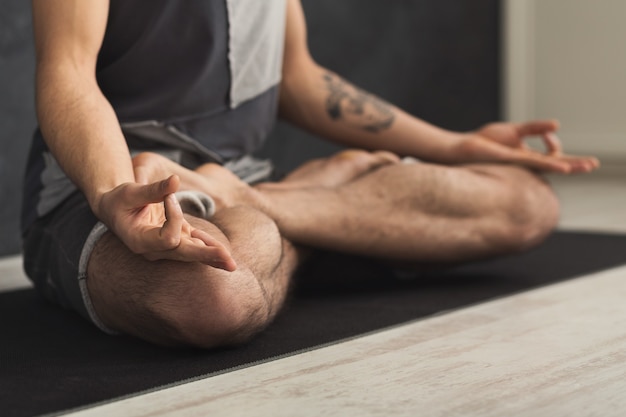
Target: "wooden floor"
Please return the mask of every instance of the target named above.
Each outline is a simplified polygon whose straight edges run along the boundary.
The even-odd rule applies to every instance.
[[[626,270],[625,266],[404,325],[324,348],[73,413],[77,417],[121,415],[126,416],[405,416],[626,416]],[[593,175],[550,178],[563,202],[561,228],[626,233],[626,168],[608,167]],[[0,260],[0,272],[5,290],[27,285],[21,275],[14,272],[19,258]]]

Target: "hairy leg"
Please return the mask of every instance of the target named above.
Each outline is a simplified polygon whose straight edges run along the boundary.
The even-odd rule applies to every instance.
[[[552,230],[558,219],[558,202],[547,184],[538,176],[520,167],[482,164],[451,167],[423,163],[407,164],[390,163],[364,164],[357,158],[334,157],[303,168],[284,183],[249,186],[218,165],[206,165],[193,172],[154,155],[147,154],[139,159],[145,178],[159,179],[177,173],[185,187],[223,196],[222,205],[210,222],[193,218],[187,220],[202,228],[231,248],[239,269],[231,273],[203,265],[168,261],[152,262],[132,253],[112,234],[106,234],[97,244],[88,264],[88,289],[99,318],[110,328],[161,344],[209,347],[242,342],[266,326],[281,307],[292,275],[303,253],[289,242],[405,262],[432,263],[458,262],[526,249],[539,242]]]
[[[257,188],[265,198],[263,210],[276,221],[283,235],[294,242],[346,252],[374,256],[389,260],[424,263],[460,262],[527,249],[543,240],[558,222],[558,202],[548,185],[539,177],[527,170],[515,166],[493,165],[473,165],[452,167],[421,163],[384,166],[334,188],[279,189],[274,185],[261,184]]]
[[[306,164],[283,182],[260,184],[253,189],[245,187],[246,203],[263,211],[277,223],[283,237],[298,244],[407,262],[458,262],[522,250],[535,245],[551,232],[558,219],[558,202],[548,185],[538,176],[525,169],[516,166],[480,164],[453,167],[424,163],[402,164],[391,162],[370,165],[361,163],[364,151],[349,151],[360,157],[347,157],[345,152],[330,158]],[[212,195],[210,184],[220,177],[221,166],[207,165],[195,172],[179,172],[183,181],[202,187],[205,180],[204,192]]]
[[[174,174],[181,178],[181,190],[199,190],[211,195],[216,201],[218,208],[241,204],[255,204],[251,195],[254,191],[234,174],[218,164],[210,163],[199,166],[193,172],[158,154],[145,152],[134,157],[133,162],[136,176],[144,182],[154,182]],[[338,153],[328,158],[320,158],[307,162],[290,173],[281,181],[277,183],[266,183],[266,186],[275,186],[281,189],[298,189],[316,187],[322,187],[333,188],[354,180],[381,167],[399,163],[401,159],[394,154],[386,151],[369,152],[361,150],[350,149]]]
[[[174,174],[180,176],[180,190],[190,190],[201,191],[211,196],[215,202],[218,210],[239,205],[249,205],[253,206],[254,192],[248,184],[244,182],[231,172],[218,164],[210,163],[198,167],[196,171],[192,171],[158,154],[147,152],[139,154],[132,159],[136,177],[139,182],[149,183],[164,179]]]
[[[392,153],[384,151],[370,152],[359,150],[350,149],[338,153],[328,158],[321,158],[310,161],[304,164],[289,174],[281,182],[274,185],[282,188],[286,188],[335,187],[344,184],[386,165],[396,164],[400,162],[400,158],[396,155]]]
[[[130,252],[112,233],[107,233],[98,243],[89,261],[87,283],[92,302],[98,316],[107,327],[163,345],[189,345],[206,347],[243,342],[266,326],[277,313],[281,306],[288,288],[290,277],[298,264],[299,253],[280,236],[275,225],[267,216],[249,207],[227,208],[216,214],[211,223],[188,216],[190,223],[207,231],[230,247],[238,266],[236,271],[228,272],[197,263],[188,263],[168,261],[150,261]]]

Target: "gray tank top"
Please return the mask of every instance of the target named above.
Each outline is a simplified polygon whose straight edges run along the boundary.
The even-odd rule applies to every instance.
[[[126,136],[142,142],[142,148],[166,145],[197,154],[201,158],[222,162],[238,158],[257,150],[273,126],[276,118],[278,90],[281,72],[287,0],[111,0],[107,27],[97,63],[96,74],[100,88],[113,106]],[[76,190],[49,152],[38,130],[34,137],[26,172],[22,222],[23,231],[38,217],[45,215]]]
[[[275,85],[279,82],[284,38],[285,0],[152,0],[148,2],[136,0],[112,0],[107,28],[97,67],[97,77],[100,87],[115,109],[121,123],[154,120],[174,126],[225,158],[233,158],[256,150],[274,124],[276,113],[277,94]]]

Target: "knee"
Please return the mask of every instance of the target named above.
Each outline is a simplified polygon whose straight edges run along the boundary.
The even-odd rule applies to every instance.
[[[267,289],[269,281],[279,282],[282,240],[274,222],[258,211],[247,207],[238,207],[222,211],[216,219],[231,243],[238,268],[232,273],[198,264],[190,265],[175,265],[168,281],[179,281],[164,291],[157,291],[151,304],[160,322],[166,323],[165,327],[173,335],[175,343],[205,348],[243,343],[264,329],[274,316],[282,301],[282,286],[276,294]],[[231,222],[229,217],[237,218],[238,225],[232,228],[228,226]]]
[[[525,172],[526,180],[510,184],[508,188],[508,203],[505,212],[500,244],[505,250],[513,252],[526,250],[540,243],[554,230],[558,223],[560,215],[560,205],[557,197],[547,182],[542,178],[531,173]]]
[[[183,309],[182,319],[179,323],[179,333],[182,337],[183,343],[205,348],[224,345],[233,345],[245,342],[264,329],[269,324],[271,317],[271,308],[262,288],[259,279],[248,269],[242,269],[230,277],[230,282],[212,282],[202,291],[195,295],[196,300]],[[205,276],[205,284],[213,278]]]
[[[170,280],[177,279],[182,281],[178,289],[157,293],[146,299],[145,309],[150,321],[148,327],[152,326],[156,327],[153,332],[143,328],[143,336],[154,334],[155,338],[143,337],[160,344],[209,348],[243,343],[261,331],[268,325],[271,318],[269,313],[270,307],[257,278],[248,268],[240,268],[231,274],[223,274],[207,267],[197,266],[196,270],[191,273],[180,274],[176,277],[170,276]]]
[[[218,217],[222,225],[221,229],[204,220],[190,218],[191,223],[215,236],[221,233],[229,240],[233,256],[238,266],[237,270],[229,272],[198,263],[167,261],[148,261],[141,256],[131,252],[111,232],[102,237],[93,252],[88,265],[88,289],[96,315],[109,328],[162,345],[182,345],[204,347],[241,343],[265,328],[278,310],[284,297],[288,280],[288,271],[282,271],[282,241],[274,223],[265,216],[249,208],[223,209]],[[275,283],[275,291],[267,290]]]

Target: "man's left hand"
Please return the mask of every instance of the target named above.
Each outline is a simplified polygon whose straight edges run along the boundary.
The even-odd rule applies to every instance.
[[[465,163],[478,162],[490,162],[518,164],[534,170],[567,174],[572,173],[583,173],[590,172],[600,166],[597,158],[588,156],[575,156],[563,154],[561,144],[555,133],[559,126],[558,122],[550,120],[540,120],[521,123],[494,123],[488,124],[476,131],[464,134],[461,140],[454,148],[453,154],[454,160]],[[526,139],[532,136],[540,136],[546,148],[545,152],[534,150],[527,146]]]

